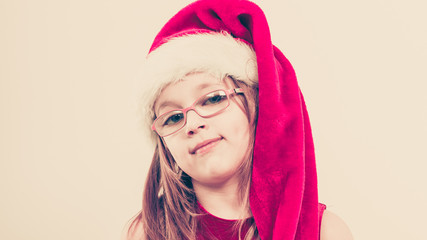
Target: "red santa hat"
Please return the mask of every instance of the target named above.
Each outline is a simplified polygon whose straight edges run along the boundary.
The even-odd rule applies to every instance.
[[[147,75],[144,75],[144,81],[150,82],[149,92],[146,96],[147,115],[151,122],[153,116],[152,106],[161,89],[169,83],[179,79],[189,72],[202,71],[228,73],[237,77],[250,85],[258,81],[259,87],[258,119],[254,149],[253,169],[250,192],[250,205],[261,239],[292,240],[290,239],[319,240],[317,180],[313,143],[308,115],[302,94],[299,88],[293,68],[281,51],[272,44],[268,24],[262,10],[254,3],[244,0],[201,0],[189,5],[180,11],[166,23],[153,42],[146,65]]]

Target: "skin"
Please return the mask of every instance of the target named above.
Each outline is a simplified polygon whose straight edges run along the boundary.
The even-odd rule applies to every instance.
[[[325,210],[322,217],[321,227],[320,234],[320,239],[323,240],[352,240],[354,239],[350,230],[346,223],[337,215],[329,210]]]
[[[198,201],[211,213],[219,217],[227,219],[239,219],[244,211],[247,217],[248,211],[241,209],[241,205],[237,198],[237,191],[239,176],[237,172],[248,150],[250,135],[250,128],[248,119],[242,107],[235,101],[230,101],[230,105],[222,112],[211,117],[203,118],[193,111],[187,112],[187,124],[177,132],[163,138],[166,145],[180,168],[192,178],[193,185]],[[193,73],[176,83],[169,85],[163,90],[155,104],[155,111],[158,116],[170,110],[185,108],[192,105],[200,96],[211,91],[222,89],[226,90],[231,88],[230,84],[225,83],[213,76],[206,73]],[[218,140],[195,153],[191,152],[197,144],[214,139]]]

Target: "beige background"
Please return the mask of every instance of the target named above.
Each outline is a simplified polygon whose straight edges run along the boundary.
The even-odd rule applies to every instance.
[[[135,80],[150,43],[164,22],[189,1],[155,1],[81,0],[68,1],[48,0],[0,0],[0,239],[56,239],[118,239],[123,225],[140,207],[142,186],[151,155],[140,129],[135,107]],[[288,0],[284,1],[256,1],[264,9],[271,27],[273,41],[294,64],[310,113],[317,154],[320,200],[347,222],[357,239],[427,239],[425,228],[427,211],[426,174],[427,99],[426,88],[427,29],[426,4],[421,0],[365,0],[353,1],[331,0]]]

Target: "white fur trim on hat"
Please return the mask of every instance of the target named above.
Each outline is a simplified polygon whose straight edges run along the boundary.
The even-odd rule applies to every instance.
[[[155,115],[153,109],[155,101],[164,87],[183,78],[190,73],[199,72],[206,72],[218,76],[230,75],[235,79],[245,82],[247,85],[252,86],[258,82],[257,61],[255,52],[251,46],[240,40],[233,38],[228,32],[212,32],[208,33],[189,34],[170,39],[165,43],[154,50],[147,56],[143,69],[143,84],[144,88],[141,105],[144,117],[148,128],[151,132],[151,125]],[[151,137],[155,137],[154,133]]]

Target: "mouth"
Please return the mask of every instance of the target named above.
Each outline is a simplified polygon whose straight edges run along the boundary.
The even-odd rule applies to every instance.
[[[209,151],[217,145],[223,138],[224,137],[216,137],[218,138],[214,138],[206,140],[198,144],[191,150],[190,149],[190,154],[201,154],[205,153]]]

